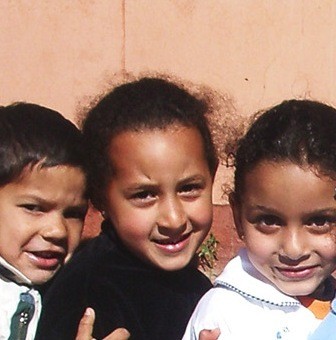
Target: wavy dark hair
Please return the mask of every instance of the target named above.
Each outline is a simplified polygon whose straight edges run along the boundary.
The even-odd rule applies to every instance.
[[[266,160],[276,162],[289,161],[300,166],[308,166],[320,173],[335,178],[336,174],[336,109],[320,102],[307,100],[288,100],[264,112],[255,119],[245,136],[239,142],[235,162],[235,170],[234,189],[238,199],[244,191],[244,179],[246,174],[262,161]]]

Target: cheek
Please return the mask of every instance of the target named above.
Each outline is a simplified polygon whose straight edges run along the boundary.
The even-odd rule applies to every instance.
[[[152,212],[149,210],[144,211],[140,209],[130,209],[124,212],[120,211],[118,213],[112,214],[110,218],[115,230],[120,238],[124,241],[127,242],[131,240],[138,240],[140,241],[142,237],[147,237],[155,225],[155,219]]]
[[[198,211],[199,216],[197,218],[197,224],[200,228],[207,232],[208,232],[211,226],[213,218],[213,215],[212,208],[208,209],[203,209],[203,211],[201,210]]]
[[[68,229],[68,252],[71,253],[77,248],[80,242],[83,228],[83,224],[80,225],[72,226]]]
[[[320,257],[329,262],[332,264],[336,264],[336,245],[334,241],[331,237],[322,238],[321,237],[320,242],[317,242],[316,236],[313,241],[314,241],[315,247],[315,251]]]
[[[247,249],[250,258],[257,260],[260,264],[266,263],[271,259],[273,255],[278,253],[277,241],[275,238],[265,237],[259,233],[253,232],[245,232],[243,240]]]
[[[267,259],[271,256],[272,252],[270,248],[269,247],[265,247],[265,243],[254,242],[252,243],[246,243],[246,246],[247,250],[251,257],[260,259],[260,261],[267,261]]]
[[[205,200],[201,200],[196,203],[190,204],[185,205],[185,211],[188,218],[192,223],[202,228],[212,227],[211,226],[212,221],[213,217],[213,207],[210,199],[203,199]]]
[[[17,221],[3,221],[4,223],[0,228],[0,253],[2,254],[6,253],[9,254],[13,254],[17,252],[21,252],[23,248],[29,244],[33,240],[36,235],[35,230],[29,226],[32,224],[26,225],[21,224]]]

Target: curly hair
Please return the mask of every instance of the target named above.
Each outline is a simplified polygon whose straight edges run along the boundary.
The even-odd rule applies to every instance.
[[[289,161],[300,166],[307,166],[315,169],[318,173],[326,175],[334,178],[336,174],[336,109],[320,102],[307,100],[288,100],[264,112],[256,118],[245,135],[239,142],[236,155],[235,164],[235,178],[234,180],[235,192],[238,198],[243,193],[245,175],[263,160],[275,162]]]

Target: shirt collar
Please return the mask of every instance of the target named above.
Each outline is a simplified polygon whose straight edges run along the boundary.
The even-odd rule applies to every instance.
[[[224,270],[215,281],[215,286],[223,286],[236,292],[246,297],[274,305],[281,306],[296,306],[300,305],[298,300],[281,292],[255,268],[249,259],[245,248],[243,248],[235,258],[228,263]]]
[[[28,286],[32,286],[33,285],[31,281],[17,269],[11,265],[4,259],[0,256],[0,276],[10,281],[20,284]]]

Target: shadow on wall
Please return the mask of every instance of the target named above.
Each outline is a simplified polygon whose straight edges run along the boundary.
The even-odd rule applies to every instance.
[[[217,259],[210,273],[208,269],[205,270],[206,273],[212,280],[221,273],[223,268],[229,260],[235,256],[242,245],[242,243],[239,239],[235,230],[231,209],[230,209],[229,205],[214,205],[214,217],[211,232],[215,237],[218,242],[217,249]],[[102,220],[102,217],[99,212],[92,207],[90,207],[87,215],[85,221],[84,229],[82,238],[84,242],[89,239],[99,234],[100,230],[100,224]]]
[[[218,261],[216,261],[213,271],[214,278],[220,274],[227,262],[231,259],[236,255],[238,251],[243,245],[236,232],[234,225],[231,209],[229,205],[214,205],[214,216],[211,231],[219,242],[218,247],[217,253],[217,257]]]

